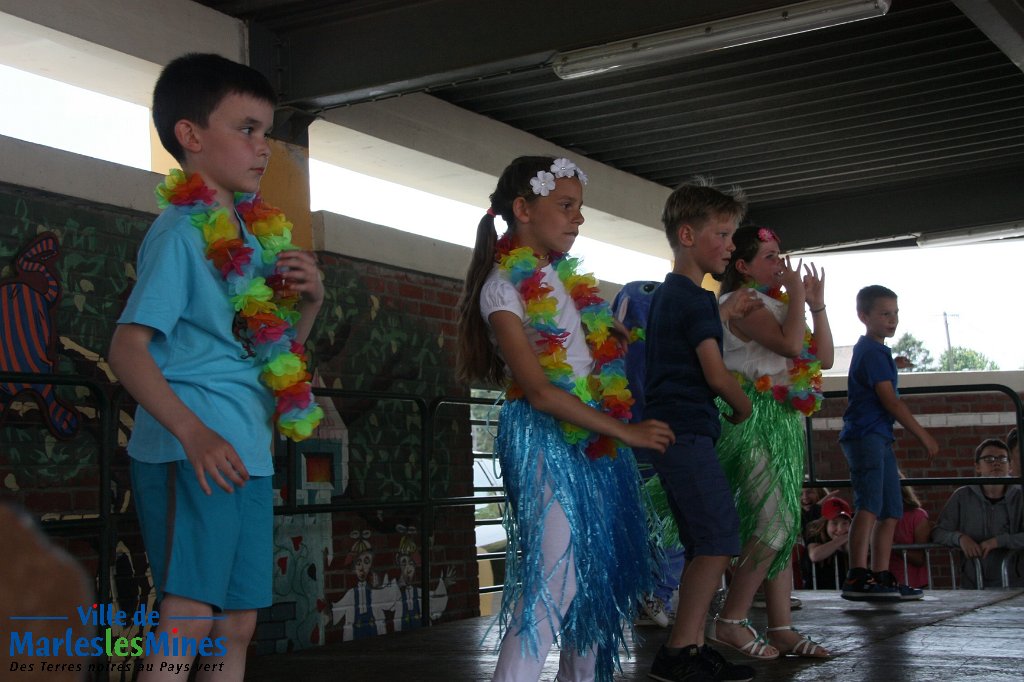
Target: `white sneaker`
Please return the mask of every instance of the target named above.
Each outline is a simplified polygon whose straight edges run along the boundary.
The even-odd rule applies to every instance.
[[[664,628],[668,628],[670,624],[670,620],[668,615],[665,610],[663,602],[658,597],[648,596],[641,601],[640,608],[640,615],[636,621],[636,625],[655,625]]]

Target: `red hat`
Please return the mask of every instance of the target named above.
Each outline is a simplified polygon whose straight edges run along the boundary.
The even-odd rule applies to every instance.
[[[850,506],[844,499],[837,497],[831,497],[821,502],[821,516],[829,520],[833,519],[844,514],[847,518],[852,518],[852,511]]]

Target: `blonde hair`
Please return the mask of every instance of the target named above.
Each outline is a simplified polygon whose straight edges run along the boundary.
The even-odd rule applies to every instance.
[[[736,186],[724,191],[715,187],[709,177],[696,176],[688,182],[681,185],[675,189],[666,201],[661,218],[671,248],[674,252],[679,246],[677,233],[680,226],[688,223],[699,229],[709,219],[715,216],[731,216],[738,222],[742,220],[746,214],[748,204],[746,196],[742,189]]]

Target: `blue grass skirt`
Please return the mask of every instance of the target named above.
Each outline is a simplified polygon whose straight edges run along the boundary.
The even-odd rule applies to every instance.
[[[524,655],[538,656],[538,627],[558,627],[554,638],[563,649],[572,647],[581,654],[597,647],[596,673],[598,682],[609,682],[619,665],[618,648],[624,644],[625,627],[632,629],[638,599],[653,589],[655,568],[647,508],[641,501],[641,483],[631,448],[620,448],[618,457],[591,461],[580,448],[566,444],[556,418],[532,408],[525,399],[506,402],[501,411],[496,445],[508,500],[503,521],[508,537],[505,584],[498,622],[502,637],[509,628],[523,638]],[[553,492],[568,520],[578,592],[563,620],[560,615],[559,598],[548,591],[542,552],[543,527],[552,504],[543,502],[545,483]],[[516,617],[517,602],[522,600],[522,614],[547,613],[549,620]],[[556,571],[566,569],[567,556],[562,556]]]

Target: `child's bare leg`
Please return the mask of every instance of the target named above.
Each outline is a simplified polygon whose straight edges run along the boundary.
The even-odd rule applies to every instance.
[[[162,634],[166,633],[168,644],[167,651],[158,650],[147,656],[144,662],[152,665],[152,671],[143,671],[138,678],[138,682],[153,682],[163,680],[188,680],[189,674],[186,664],[191,664],[195,658],[194,650],[190,655],[173,655],[173,642],[182,642],[186,637],[197,642],[210,636],[212,623],[212,607],[208,604],[170,594],[166,594],[159,604],[160,620],[155,633],[159,642]]]
[[[871,567],[873,572],[888,571],[893,542],[894,533],[898,520],[893,517],[876,522],[871,540]]]
[[[763,581],[775,552],[755,538],[751,538],[746,544],[734,570],[723,609],[720,614],[722,619],[741,621],[747,618],[755,593]],[[715,637],[729,644],[739,647],[747,643],[752,638],[748,628],[738,624],[717,620],[714,627]],[[777,653],[770,647],[762,655],[771,656]]]
[[[875,514],[861,509],[855,512],[849,535],[849,556],[851,568],[868,568],[868,552],[872,539],[877,518]]]
[[[725,556],[698,556],[686,562],[680,581],[680,603],[677,611],[676,620],[666,644],[667,648],[678,649],[695,644],[701,647],[704,643],[704,627],[709,607],[715,592],[721,584],[722,575],[728,566],[731,557]]]
[[[767,623],[769,627],[775,627],[788,625],[792,623],[791,605],[790,600],[792,589],[792,564],[787,564],[786,568],[773,578],[764,582],[767,617]]]
[[[214,681],[219,682],[242,682],[245,670],[247,649],[255,630],[257,618],[257,610],[224,611],[225,619],[214,622],[210,636],[215,641],[219,638],[223,638],[223,647],[226,653],[221,657],[204,657],[199,660],[203,664],[210,664],[210,669],[198,672],[196,682]]]

